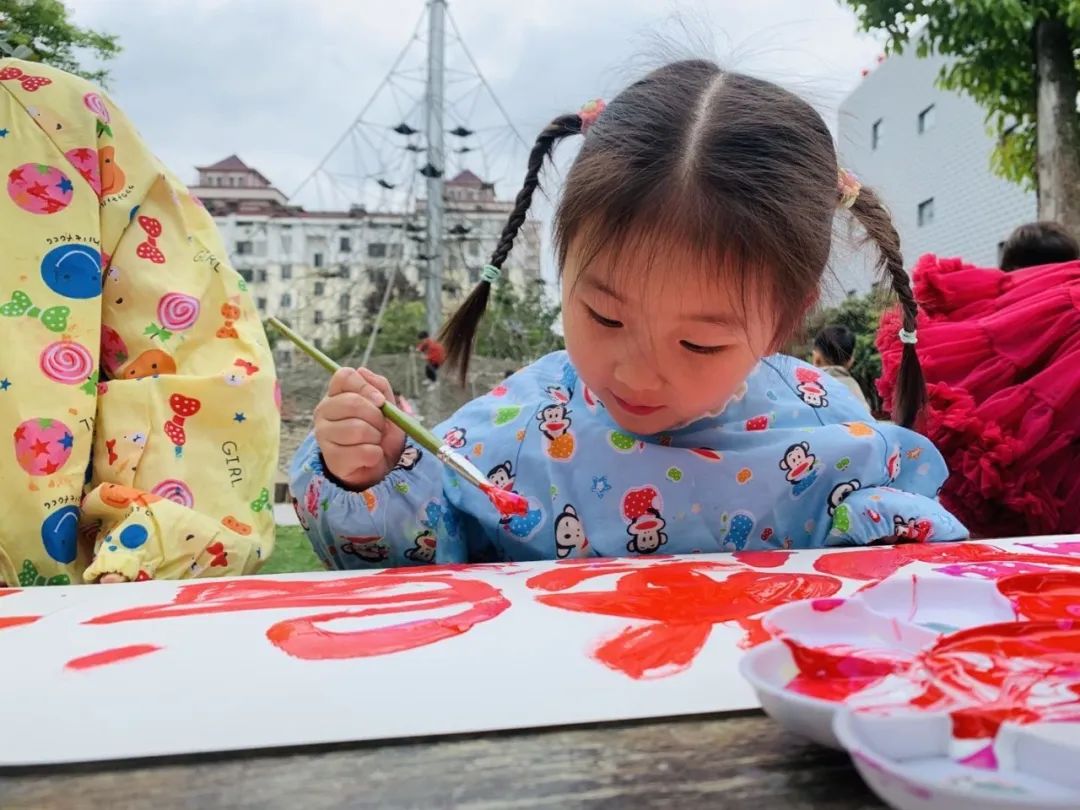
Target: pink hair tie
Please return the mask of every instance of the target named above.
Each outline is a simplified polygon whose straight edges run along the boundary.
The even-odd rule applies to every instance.
[[[840,168],[838,171],[838,178],[837,189],[839,197],[839,205],[846,209],[850,209],[855,203],[861,190],[861,183],[855,174],[848,169]]]
[[[581,131],[583,135],[587,133],[588,129],[595,124],[600,115],[605,111],[606,105],[603,100],[598,98],[587,102],[582,106],[578,114],[581,120]]]

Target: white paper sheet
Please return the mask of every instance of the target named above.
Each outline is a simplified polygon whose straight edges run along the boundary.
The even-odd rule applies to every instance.
[[[759,705],[736,669],[747,639],[763,637],[754,617],[780,602],[807,596],[845,595],[909,560],[888,549],[831,552],[825,573],[814,567],[822,552],[687,557],[421,569],[372,573],[322,573],[220,580],[0,591],[0,767],[435,735],[741,710]],[[991,545],[1033,558],[1051,551],[1080,554],[1080,537],[1022,541],[1046,550],[995,541]],[[910,565],[958,565],[955,576],[1009,554],[991,550]],[[835,576],[837,555],[863,555],[853,577]],[[133,656],[103,664],[99,653],[126,648]],[[562,590],[551,579],[597,574]],[[850,575],[853,567],[843,560],[839,570]]]

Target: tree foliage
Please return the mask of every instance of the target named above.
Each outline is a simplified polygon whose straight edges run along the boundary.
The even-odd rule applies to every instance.
[[[12,52],[21,45],[29,48],[34,53],[26,58],[47,64],[104,85],[108,78],[108,70],[103,66],[87,67],[82,62],[87,53],[103,63],[113,58],[121,51],[117,36],[79,26],[70,18],[70,11],[61,0],[0,0],[0,39]]]
[[[854,10],[864,30],[883,31],[888,37],[888,50],[899,52],[913,42],[920,57],[932,51],[951,58],[938,79],[942,88],[967,93],[987,111],[987,122],[998,141],[992,160],[995,172],[1030,189],[1037,186],[1036,111],[1037,85],[1034,40],[1035,26],[1040,20],[1055,16],[1069,26],[1075,46],[1073,52],[1080,68],[1080,0],[840,0]]]

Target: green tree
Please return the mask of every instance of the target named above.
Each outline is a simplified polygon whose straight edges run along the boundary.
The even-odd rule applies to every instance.
[[[559,319],[560,309],[547,299],[543,282],[529,283],[521,293],[512,284],[499,284],[494,287],[485,317],[479,328],[476,341],[477,353],[483,356],[525,362],[531,361],[549,352],[564,348],[563,338],[554,332],[554,326]]]
[[[1077,107],[1078,69],[1080,62],[1080,0],[840,0],[855,11],[863,28],[887,34],[889,50],[900,51],[913,40],[918,54],[924,56],[933,51],[951,58],[938,79],[943,88],[967,93],[987,111],[987,121],[999,141],[991,162],[1000,175],[1038,190],[1040,219],[1056,220],[1080,235],[1080,114]]]
[[[69,8],[60,0],[0,0],[0,43],[6,43],[5,55],[21,55],[20,46],[33,52],[23,58],[44,63],[83,77],[100,84],[106,84],[109,71],[105,67],[90,68],[82,65],[82,58],[87,52],[103,62],[113,59],[121,50],[116,35],[107,34],[77,25],[70,17]]]

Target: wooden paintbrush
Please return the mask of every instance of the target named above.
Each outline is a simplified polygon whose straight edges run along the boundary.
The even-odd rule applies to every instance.
[[[484,493],[502,516],[526,515],[528,510],[527,500],[518,494],[495,486],[467,459],[439,440],[436,436],[407,414],[386,399],[381,408],[385,417],[400,428],[417,443],[432,453],[445,465]],[[271,316],[267,322],[279,331],[305,353],[333,375],[341,366],[276,318]]]

